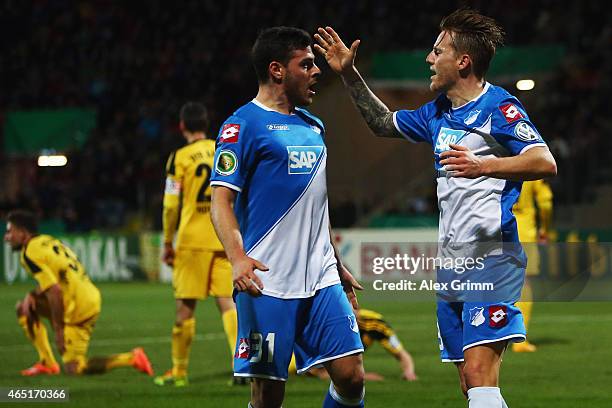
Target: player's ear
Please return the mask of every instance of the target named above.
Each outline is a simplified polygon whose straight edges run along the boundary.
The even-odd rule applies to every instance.
[[[461,72],[471,66],[471,59],[469,55],[467,54],[459,54],[458,57],[458,68]]]
[[[284,75],[284,67],[280,62],[274,61],[269,64],[269,73],[271,80],[275,83],[281,83]]]
[[[185,130],[185,125],[183,120],[180,120],[179,123],[179,128],[181,132],[184,132]]]

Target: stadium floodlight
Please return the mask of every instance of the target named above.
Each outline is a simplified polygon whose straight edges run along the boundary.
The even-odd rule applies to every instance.
[[[67,157],[64,155],[39,155],[37,163],[39,167],[58,167],[65,166],[68,161]]]
[[[530,79],[522,79],[516,82],[516,88],[519,90],[523,91],[527,91],[532,90],[535,86],[535,81],[534,81]]]

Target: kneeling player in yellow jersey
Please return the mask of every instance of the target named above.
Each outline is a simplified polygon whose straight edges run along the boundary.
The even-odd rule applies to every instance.
[[[42,317],[49,319],[54,332],[57,348],[62,357],[65,372],[69,374],[88,374],[101,373],[117,367],[132,367],[149,375],[153,375],[152,367],[142,348],[136,348],[129,352],[104,357],[86,358],[90,338],[101,309],[101,299],[100,292],[87,276],[83,267],[73,252],[60,241],[49,235],[38,235],[36,219],[33,213],[17,210],[8,214],[5,241],[9,243],[12,249],[21,251],[20,262],[38,283],[38,287],[27,295],[23,301],[17,303],[17,315],[19,323],[38,352],[40,360],[31,367],[22,371],[22,375],[29,376],[45,374],[57,374],[61,371],[49,344],[46,327],[41,321]]]
[[[522,311],[526,330],[531,317],[533,305],[533,297],[530,282],[530,277],[540,274],[540,260],[537,242],[544,243],[547,239],[552,217],[553,196],[550,188],[544,180],[524,181],[519,198],[512,210],[517,222],[519,239],[523,246],[528,258],[528,263],[526,269],[526,278],[521,297],[521,301],[516,304]],[[527,341],[520,343],[513,343],[512,348],[514,352],[536,352],[536,346]]]
[[[373,311],[361,308],[356,312],[358,325],[362,342],[365,350],[371,346],[376,341],[380,342],[384,349],[392,355],[399,362],[402,373],[402,378],[409,381],[416,381],[418,378],[415,372],[415,367],[414,362],[411,356],[404,348],[391,326],[384,320],[382,315]],[[324,368],[314,368],[309,371],[309,374],[325,379],[330,378]],[[380,374],[373,372],[366,372],[366,381],[379,381],[385,379]],[[290,370],[294,367],[295,361],[292,357]]]
[[[190,102],[181,107],[179,127],[188,144],[170,155],[166,168],[167,177],[163,205],[163,224],[164,244],[163,261],[173,267],[173,281],[176,310],[175,322],[172,332],[172,369],[155,379],[155,384],[181,386],[187,385],[187,371],[191,344],[195,334],[195,319],[194,314],[197,302],[209,296],[214,296],[221,315],[230,350],[229,358],[235,347],[237,332],[237,319],[235,306],[232,297],[232,268],[219,241],[213,228],[210,216],[211,194],[210,181],[215,149],[215,141],[206,138],[206,129],[208,125],[207,111],[202,104]],[[172,243],[176,234],[176,251]]]

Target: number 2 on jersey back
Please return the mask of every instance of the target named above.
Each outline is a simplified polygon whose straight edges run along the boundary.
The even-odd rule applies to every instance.
[[[204,172],[206,172],[205,178],[201,185],[196,198],[196,202],[201,203],[199,202],[211,201],[211,195],[206,195],[206,191],[210,183],[211,171],[211,167],[204,163],[202,163],[197,166],[195,173],[195,177],[202,177]]]

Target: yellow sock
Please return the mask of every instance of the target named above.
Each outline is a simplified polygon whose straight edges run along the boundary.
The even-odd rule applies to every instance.
[[[289,367],[288,368],[288,372],[291,376],[291,374],[296,374],[297,372],[296,361],[295,356],[293,353],[292,355]]]
[[[109,356],[106,362],[106,370],[109,370],[120,367],[131,367],[134,361],[134,357],[132,352],[127,352],[125,353],[121,353]]]
[[[47,331],[45,325],[39,321],[33,323],[32,328],[32,332],[29,331],[26,316],[19,316],[18,321],[19,325],[23,328],[26,335],[36,349],[39,355],[39,360],[44,366],[50,367],[57,364],[57,362],[54,356],[50,345],[48,339]]]
[[[230,350],[231,355],[233,356],[236,345],[237,333],[237,314],[236,309],[232,309],[227,311],[222,314],[222,319],[224,330],[226,335]]]
[[[189,355],[193,338],[195,334],[195,318],[184,320],[182,325],[174,325],[172,332],[172,360],[173,364],[172,373],[174,377],[182,377],[187,375],[187,369],[189,361]]]
[[[531,318],[533,305],[533,293],[530,285],[526,282],[523,288],[522,292],[521,301],[517,302],[516,305],[522,312],[525,326],[526,330],[527,329]]]

